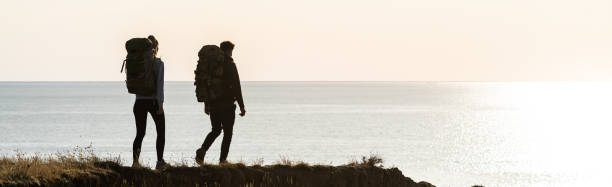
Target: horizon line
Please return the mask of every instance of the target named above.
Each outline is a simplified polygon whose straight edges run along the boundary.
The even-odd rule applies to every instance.
[[[535,82],[533,83],[542,82],[608,82],[612,83],[612,80],[574,80],[542,81],[516,80],[508,81],[496,81],[498,80],[490,81],[451,81],[447,80],[433,81],[414,81],[382,80],[352,80],[348,81],[344,80],[325,80],[321,81],[321,80],[316,81],[308,80],[296,80],[298,81],[292,80],[294,81],[239,81],[242,82],[478,82],[485,83],[492,82],[490,83],[501,82],[517,82],[522,83]],[[0,83],[63,83],[61,82],[69,83],[73,82],[74,83],[100,83],[109,82],[107,83],[116,82],[125,82],[123,81],[84,81],[80,80],[70,81],[64,80],[42,81],[38,80],[34,81],[6,81],[0,80]],[[191,80],[173,80],[171,81],[164,81],[167,82],[194,82]]]

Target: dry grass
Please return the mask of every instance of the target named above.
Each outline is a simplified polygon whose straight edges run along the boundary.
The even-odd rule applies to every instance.
[[[280,156],[280,159],[278,161],[274,162],[274,165],[279,165],[292,166],[294,165],[293,161],[291,161],[288,157],[284,156]]]
[[[379,155],[375,154],[372,154],[368,156],[362,156],[361,160],[354,160],[348,163],[347,165],[350,166],[361,166],[380,167],[384,167],[383,165],[384,161],[383,160]]]
[[[59,153],[55,155],[42,155],[26,156],[20,152],[14,157],[0,157],[0,184],[21,183],[42,184],[46,181],[60,181],[75,176],[86,175],[93,172],[105,173],[105,170],[95,166],[94,163],[104,161],[110,161],[119,164],[119,158],[102,160],[94,155],[90,145],[87,147],[78,147],[67,153]]]
[[[78,147],[69,152],[43,156],[39,155],[29,156],[18,154],[13,157],[0,157],[0,185],[37,185],[60,186],[66,184],[74,184],[74,179],[81,179],[93,176],[116,176],[101,180],[101,182],[112,182],[116,179],[121,180],[128,186],[141,184],[159,183],[164,181],[156,181],[167,172],[172,173],[167,175],[189,176],[193,175],[185,185],[193,183],[210,182],[205,180],[200,174],[203,171],[211,172],[215,175],[222,176],[232,176],[238,172],[240,177],[248,176],[254,179],[258,179],[262,177],[269,177],[269,181],[261,183],[282,184],[287,181],[276,181],[284,177],[289,180],[311,181],[309,177],[298,177],[305,175],[310,176],[313,181],[326,180],[333,180],[319,177],[329,175],[320,175],[315,172],[329,172],[336,171],[340,172],[373,171],[385,170],[392,171],[397,168],[384,169],[382,165],[383,161],[378,155],[363,156],[360,160],[356,160],[341,166],[333,166],[321,164],[311,165],[303,161],[293,161],[282,155],[279,160],[270,165],[263,166],[264,160],[260,158],[252,162],[249,167],[243,159],[236,163],[210,164],[206,163],[198,167],[190,167],[187,160],[182,160],[161,171],[153,170],[146,168],[133,168],[121,166],[120,158],[104,159],[94,156],[92,148],[88,146],[83,148]],[[401,175],[398,180],[404,180]],[[262,176],[255,175],[260,172]],[[85,185],[90,183],[79,183]],[[345,176],[353,176],[348,174]]]
[[[292,161],[292,160],[285,156],[280,156],[280,159],[277,161],[273,162],[273,165],[276,166],[280,166],[299,167],[308,167],[311,165],[301,160],[296,161]],[[261,159],[260,164],[257,165],[259,165],[263,164],[263,159]]]
[[[251,162],[252,167],[253,166],[262,166],[264,163],[264,159],[262,158],[258,158],[254,160]]]

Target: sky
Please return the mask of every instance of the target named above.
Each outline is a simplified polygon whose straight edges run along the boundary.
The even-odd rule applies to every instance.
[[[302,1],[280,0],[236,1],[128,1],[113,0],[97,1],[76,0],[34,1],[2,0],[0,4],[0,81],[122,81],[126,76],[119,72],[126,53],[123,45],[129,38],[155,35],[160,43],[159,55],[165,63],[165,77],[167,81],[192,81],[197,58],[197,52],[204,44],[218,44],[226,39],[235,43],[234,56],[242,81],[608,81],[612,80],[612,1],[606,0],[427,0],[371,0],[316,0]]]

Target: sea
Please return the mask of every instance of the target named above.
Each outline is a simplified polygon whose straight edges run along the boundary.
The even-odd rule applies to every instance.
[[[285,160],[315,164],[342,165],[372,155],[381,157],[385,168],[397,167],[408,177],[416,181],[427,181],[437,186],[596,186],[609,186],[612,175],[612,83],[606,82],[242,82],[247,114],[243,117],[237,117],[228,161],[235,162],[272,164]],[[86,147],[100,157],[121,159],[123,165],[132,165],[131,151],[135,130],[135,122],[132,111],[135,96],[128,93],[124,82],[0,82],[0,155],[12,157],[19,155],[52,155],[63,154]],[[165,91],[166,139],[164,158],[171,164],[195,165],[193,156],[211,128],[209,117],[203,113],[203,104],[196,101],[193,82],[166,82]],[[140,161],[151,168],[155,163],[155,125],[149,116]],[[221,139],[220,135],[206,155],[205,162],[214,163],[218,161]]]

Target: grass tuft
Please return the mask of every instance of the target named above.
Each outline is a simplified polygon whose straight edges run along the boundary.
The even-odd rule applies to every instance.
[[[383,160],[379,155],[375,154],[372,154],[368,156],[363,156],[362,155],[361,160],[354,160],[348,163],[347,165],[350,166],[360,166],[379,167],[384,167],[383,165],[384,161]]]

